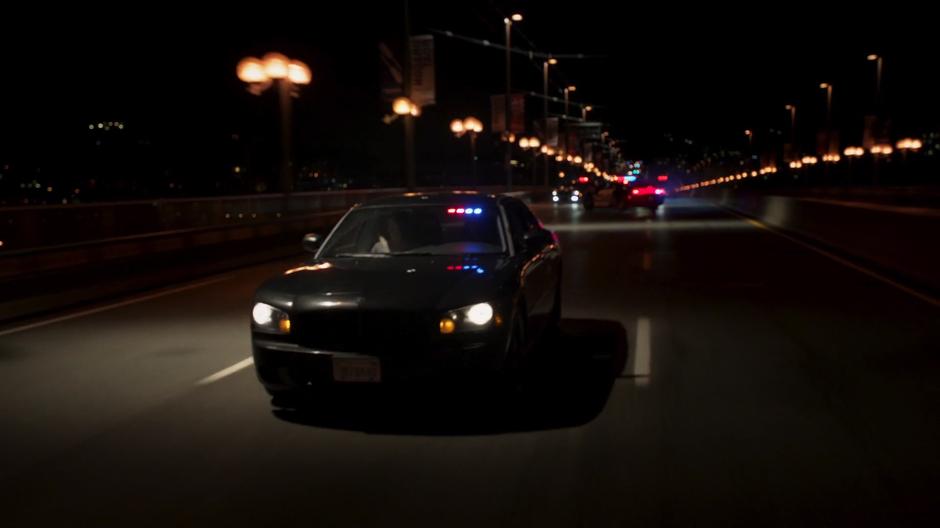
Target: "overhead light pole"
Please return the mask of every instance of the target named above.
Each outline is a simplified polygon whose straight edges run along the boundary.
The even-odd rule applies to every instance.
[[[470,140],[471,152],[472,180],[474,185],[479,185],[477,170],[476,142],[477,136],[483,129],[482,122],[477,118],[470,116],[463,120],[457,119],[450,122],[450,130],[458,138],[468,134]]]
[[[524,18],[518,12],[504,18],[505,32],[505,85],[506,91],[505,95],[504,116],[504,147],[505,145],[504,161],[508,191],[512,191],[512,142],[510,141],[511,135],[511,30],[513,22],[520,22]]]
[[[291,60],[282,54],[273,52],[265,55],[262,59],[247,57],[238,62],[236,72],[239,79],[247,84],[249,92],[255,95],[260,95],[270,87],[276,86],[279,100],[281,131],[281,146],[279,180],[279,191],[289,194],[293,189],[293,182],[290,159],[291,144],[290,99],[299,95],[297,87],[309,84],[312,79],[311,71],[306,64],[298,60]]]

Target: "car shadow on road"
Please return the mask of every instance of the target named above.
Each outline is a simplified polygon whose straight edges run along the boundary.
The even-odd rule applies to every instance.
[[[316,401],[296,409],[276,409],[272,411],[277,418],[294,424],[333,429],[360,431],[375,434],[427,435],[480,435],[557,429],[581,426],[595,419],[605,407],[614,382],[624,369],[628,352],[626,329],[619,322],[587,319],[564,319],[560,332],[536,346],[535,352],[541,359],[531,366],[517,391],[481,383],[420,384],[403,387],[332,394],[328,405],[319,405]]]

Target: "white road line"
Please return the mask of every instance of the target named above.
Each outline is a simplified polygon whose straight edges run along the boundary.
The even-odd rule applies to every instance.
[[[649,318],[645,317],[640,317],[637,322],[632,375],[638,386],[644,386],[648,384],[651,373],[651,322]]]
[[[37,328],[60,322],[98,313],[133,304],[146,301],[219,282],[230,279],[234,275],[226,275],[175,288],[161,291],[112,304],[69,314],[62,316],[44,320],[0,331],[0,336],[4,336]]]
[[[241,361],[202,379],[197,382],[196,385],[206,385],[215,382],[250,366],[253,364],[253,357],[249,357]]]

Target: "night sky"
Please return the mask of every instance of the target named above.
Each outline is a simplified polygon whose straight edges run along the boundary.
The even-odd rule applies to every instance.
[[[276,50],[309,63],[313,71],[314,83],[305,88],[294,109],[295,159],[301,167],[317,161],[367,184],[396,184],[400,175],[401,127],[381,123],[389,105],[380,99],[379,40],[400,47],[404,18],[400,1],[377,5],[349,2],[340,5],[282,9],[260,3],[252,9],[230,6],[219,13],[196,14],[182,7],[161,7],[161,12],[119,12],[113,23],[94,12],[63,13],[54,20],[41,13],[18,13],[5,20],[19,31],[2,36],[5,67],[0,128],[0,161],[57,175],[88,173],[89,123],[112,120],[126,121],[130,136],[148,141],[148,154],[133,158],[122,170],[136,173],[138,164],[154,165],[141,171],[192,183],[206,192],[236,164],[248,164],[260,173],[275,172],[277,139],[276,100],[271,92],[257,98],[247,93],[233,71],[240,57]],[[940,128],[940,84],[936,75],[938,47],[930,37],[926,11],[868,13],[860,4],[851,15],[788,3],[759,12],[724,9],[685,11],[676,7],[621,9],[602,3],[556,6],[543,2],[412,2],[413,34],[439,29],[502,43],[502,16],[518,9],[526,18],[514,31],[515,46],[556,53],[600,54],[603,58],[563,61],[551,74],[554,96],[567,83],[578,85],[573,101],[585,100],[599,107],[591,116],[606,123],[629,157],[641,158],[666,152],[664,132],[713,147],[742,146],[744,129],[786,128],[785,103],[797,103],[799,126],[808,139],[821,124],[824,100],[819,81],[833,82],[835,121],[846,139],[860,136],[862,116],[871,106],[875,67],[864,58],[870,52],[885,55],[884,100],[898,135]],[[447,132],[449,119],[474,114],[489,128],[489,95],[504,90],[502,51],[436,36],[438,104],[427,109],[417,123],[419,178],[432,184],[460,177],[468,147]],[[514,56],[514,87],[541,91],[541,62]],[[499,158],[487,134],[480,142],[482,171],[498,173]],[[529,99],[529,120],[540,117],[540,101]]]

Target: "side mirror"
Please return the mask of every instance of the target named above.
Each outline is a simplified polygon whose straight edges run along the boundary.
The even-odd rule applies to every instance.
[[[538,250],[552,243],[553,239],[549,231],[541,229],[536,229],[525,234],[523,238],[524,245],[526,250]]]
[[[322,238],[319,234],[313,233],[308,233],[303,237],[302,242],[302,247],[306,252],[315,253],[317,252],[322,242]]]

